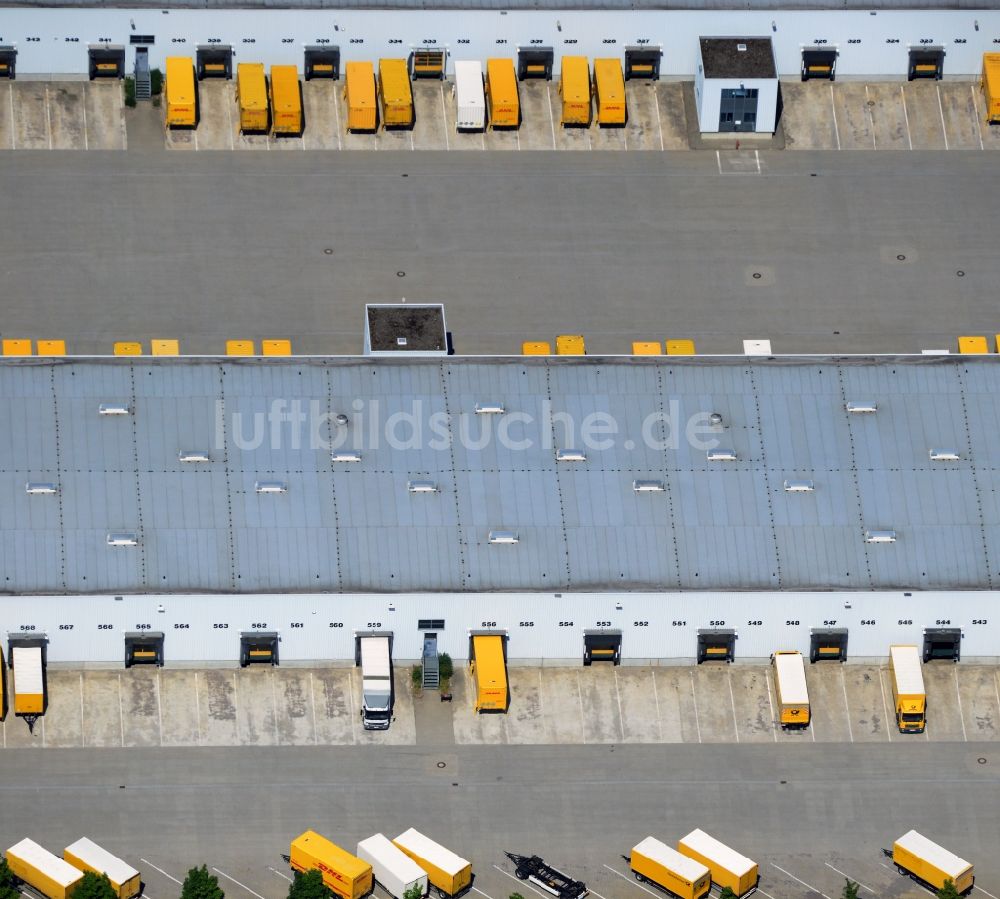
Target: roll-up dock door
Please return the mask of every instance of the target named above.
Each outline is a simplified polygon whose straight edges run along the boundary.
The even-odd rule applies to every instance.
[[[801,81],[807,81],[813,79],[826,79],[831,81],[835,80],[835,73],[838,51],[833,49],[813,47],[815,48],[802,48],[801,69]]]
[[[304,48],[304,79],[308,81],[314,79],[325,78],[339,81],[340,75],[340,46],[323,46],[308,46]]]
[[[541,78],[547,80],[552,80],[554,61],[554,52],[552,47],[533,47],[529,48],[518,47],[517,75],[519,81],[531,78]]]
[[[256,663],[269,664],[276,667],[279,663],[279,654],[278,650],[279,636],[277,632],[267,631],[260,631],[256,632],[241,632],[240,637],[240,666],[244,668]]]
[[[848,630],[844,628],[813,628],[810,634],[810,662],[830,661],[845,662],[847,658],[848,638]]]
[[[605,630],[588,630],[584,632],[584,651],[583,662],[584,666],[589,666],[594,662],[609,662],[616,666],[620,664],[621,654],[622,632],[618,630]]]
[[[421,49],[411,52],[408,60],[410,74],[413,79],[423,78],[444,79],[445,75],[447,54],[445,50],[437,49]]]
[[[14,80],[16,72],[16,65],[17,51],[13,46],[7,45],[0,45],[0,78],[6,78]]]
[[[30,731],[39,717],[45,714],[47,706],[46,658],[47,639],[43,634],[28,638],[17,635],[8,635],[14,714],[25,719]]]
[[[103,44],[88,46],[89,66],[89,77],[91,81],[99,78],[111,78],[122,79],[125,74],[125,48],[121,45]]]
[[[945,53],[943,47],[922,47],[920,48],[910,48],[909,53],[908,81],[925,78],[939,80],[943,77],[943,68]]]
[[[660,75],[660,66],[663,53],[660,48],[642,47],[625,47],[624,79],[628,80],[635,78],[643,78],[653,80],[658,80]]]
[[[732,662],[735,657],[735,647],[736,635],[733,629],[699,629],[697,639],[697,663],[701,664],[705,662]]]
[[[233,74],[233,54],[232,47],[228,45],[199,45],[196,50],[196,73],[198,81],[213,77],[231,79]]]
[[[961,629],[955,628],[928,628],[924,630],[923,657],[923,662],[938,661],[948,661],[959,662],[961,653]]]
[[[127,632],[124,637],[125,651],[125,667],[129,668],[135,665],[151,664],[157,667],[162,667],[164,663],[164,632],[145,631],[147,632]]]

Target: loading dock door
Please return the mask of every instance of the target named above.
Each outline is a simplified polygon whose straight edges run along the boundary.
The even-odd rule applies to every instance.
[[[594,662],[610,662],[616,666],[620,664],[622,635],[621,630],[589,630],[584,632],[584,651],[583,662],[584,666],[589,666]]]
[[[737,133],[742,132],[754,132],[756,128],[758,97],[758,88],[721,88],[719,132]]]
[[[135,665],[151,664],[157,667],[162,667],[164,660],[163,648],[164,644],[164,632],[130,632],[125,634],[125,667],[129,668]]]
[[[0,78],[8,78],[13,80],[15,77],[17,50],[12,46],[6,45],[0,45]]]
[[[940,660],[959,662],[961,652],[961,630],[956,628],[926,628],[924,632],[923,657],[924,662]]]
[[[276,667],[279,663],[278,644],[279,640],[277,632],[241,632],[240,637],[240,666],[244,668],[256,663],[269,664]]]
[[[196,50],[196,74],[199,81],[206,78],[215,77],[232,79],[232,62],[233,52],[230,45],[199,45]]]
[[[306,81],[316,78],[323,78],[338,80],[340,76],[340,51],[339,46],[327,46],[307,46],[304,50],[304,77]]]
[[[918,78],[929,78],[941,81],[943,74],[943,67],[945,52],[942,47],[922,47],[920,48],[910,48],[909,53],[908,80],[912,81]]]
[[[835,80],[835,71],[838,52],[832,49],[810,48],[803,48],[801,64],[801,81],[807,81],[814,78]]]
[[[409,57],[409,64],[410,74],[413,79],[426,78],[443,79],[445,75],[446,63],[446,51],[437,49],[432,50],[422,49],[412,51]]]
[[[705,662],[732,662],[735,657],[735,645],[736,635],[733,629],[699,629],[697,640],[697,663],[701,664]]]
[[[88,47],[89,63],[89,77],[91,81],[97,78],[123,78],[125,74],[125,49],[123,45],[96,45]]]
[[[546,80],[552,80],[554,60],[554,50],[550,47],[538,47],[526,48],[518,47],[517,77],[520,82],[528,78],[542,78]]]
[[[847,658],[848,632],[847,628],[815,628],[811,630],[810,645],[810,662],[829,661],[845,662]]]
[[[658,48],[640,47],[626,47],[625,52],[624,77],[626,81],[635,78],[644,78],[652,80],[659,80],[662,50]]]

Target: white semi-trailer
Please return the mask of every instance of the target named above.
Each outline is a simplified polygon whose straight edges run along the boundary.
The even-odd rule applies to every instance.
[[[362,709],[361,713],[363,726],[365,730],[384,730],[389,728],[391,721],[394,697],[391,649],[391,636],[360,636],[360,662],[362,670]]]

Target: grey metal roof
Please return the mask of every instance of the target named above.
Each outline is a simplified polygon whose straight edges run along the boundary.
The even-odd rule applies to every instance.
[[[6,591],[19,593],[208,591],[275,592],[645,590],[986,589],[1000,581],[1000,358],[933,357],[866,359],[587,359],[293,360],[10,360],[0,366],[0,559]],[[647,417],[674,404],[681,430],[692,414],[719,412],[724,430],[711,435],[738,454],[736,462],[710,462],[682,436],[676,449],[648,445],[642,431],[659,438],[664,425]],[[249,449],[256,415],[266,415],[274,400],[299,401],[306,418],[296,442],[288,425],[279,425],[277,444],[262,419],[262,445]],[[609,448],[588,448],[564,435],[563,412],[580,428],[587,416],[605,412],[618,423]],[[328,440],[340,411],[350,416],[344,449],[358,449],[361,462],[332,463],[329,450],[310,446],[310,420]],[[396,435],[413,446],[387,445],[384,423],[418,403],[423,439],[410,441],[411,426],[398,420]],[[138,547],[108,547],[110,531],[136,532]],[[517,546],[489,546],[490,529],[515,531]],[[556,463],[555,448],[584,449],[587,462]],[[867,529],[895,529],[894,544],[866,544]],[[810,478],[814,493],[785,493],[785,478]],[[850,400],[877,402],[876,414],[848,414],[843,406]],[[438,493],[411,494],[406,485],[412,477],[432,480]],[[58,484],[56,495],[26,495],[28,480]],[[634,493],[633,479],[659,479],[665,492]],[[287,493],[261,495],[254,486],[264,479],[284,482]],[[930,462],[931,447],[957,450],[958,462]],[[99,416],[99,404],[127,404],[131,416]],[[181,463],[181,450],[208,450],[210,462]],[[502,403],[504,415],[475,415],[476,402]],[[476,446],[486,420],[494,439]],[[499,425],[508,428],[507,442],[496,439]],[[375,445],[368,422],[380,421]]]
[[[622,10],[735,10],[884,10],[951,9],[984,10],[996,9],[996,0],[173,0],[165,6],[152,0],[7,0],[0,7],[67,8],[184,9],[332,9],[388,10],[401,9],[473,11],[478,10]]]

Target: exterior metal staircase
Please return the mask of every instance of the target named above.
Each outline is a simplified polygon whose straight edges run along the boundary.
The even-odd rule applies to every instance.
[[[422,665],[422,688],[427,689],[438,689],[440,682],[436,634],[426,634],[424,638]]]

